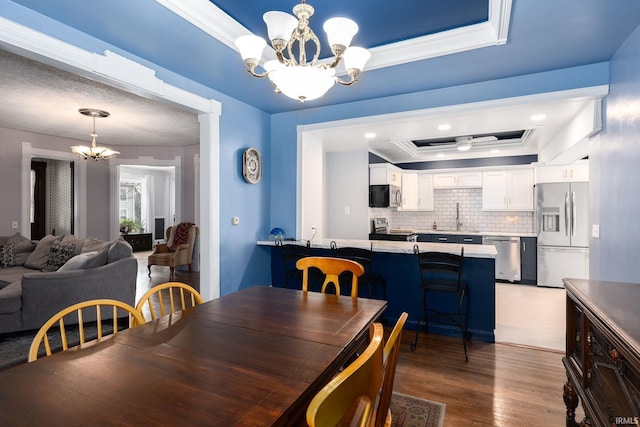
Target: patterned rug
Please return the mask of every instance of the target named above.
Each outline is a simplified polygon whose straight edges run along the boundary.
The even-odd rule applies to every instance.
[[[28,331],[4,334],[0,334],[0,370],[22,363],[26,363],[28,358],[28,353],[32,342],[38,330]],[[66,326],[67,338],[70,347],[79,344],[79,335],[77,325]],[[59,333],[49,333],[50,343],[53,352],[59,351],[62,347]],[[97,338],[97,328],[95,322],[85,325],[85,333],[87,341]],[[111,333],[113,329],[111,324],[103,324],[103,334],[107,335]],[[44,347],[41,345],[39,356],[44,355]],[[52,328],[51,331],[57,331],[57,328]]]
[[[445,404],[394,392],[393,393],[391,403],[392,423],[392,427],[443,427],[445,411]]]

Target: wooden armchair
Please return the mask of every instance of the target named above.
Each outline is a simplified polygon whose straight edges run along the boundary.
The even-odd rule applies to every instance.
[[[171,242],[176,239],[176,231],[182,227],[186,228],[187,224],[180,224],[176,226],[169,227],[166,231],[166,237],[167,243],[163,243],[156,245],[154,252],[148,256],[148,273],[151,277],[151,265],[168,266],[170,269],[170,279],[173,279],[175,275],[175,267],[182,265],[188,265],[189,271],[192,271],[191,266],[196,237],[199,231],[198,227],[192,224],[188,228],[188,234],[185,243],[181,243],[177,245],[172,249]]]

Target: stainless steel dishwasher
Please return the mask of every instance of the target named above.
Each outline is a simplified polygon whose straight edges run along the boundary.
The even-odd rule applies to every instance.
[[[522,280],[521,279],[520,237],[487,236],[483,236],[483,245],[494,245],[497,251],[495,262],[495,279],[513,282]]]

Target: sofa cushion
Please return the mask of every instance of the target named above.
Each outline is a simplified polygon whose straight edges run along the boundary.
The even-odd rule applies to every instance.
[[[122,259],[127,258],[132,255],[133,252],[130,244],[120,237],[111,242],[108,253],[107,263],[111,263],[118,260]]]
[[[70,259],[62,266],[57,271],[65,271],[74,270],[95,268],[106,264],[108,252],[108,248],[105,247],[103,250],[99,251],[85,252],[75,256]]]
[[[50,254],[46,266],[41,270],[44,272],[49,272],[56,271],[65,264],[68,260],[74,256],[75,247],[75,243],[65,243],[61,241],[54,241],[51,246],[50,250]]]
[[[24,262],[25,267],[33,269],[42,270],[47,264],[49,257],[51,245],[55,241],[61,240],[60,236],[47,235],[40,240],[37,244],[35,248]]]
[[[0,267],[3,268],[12,267],[16,265],[15,260],[15,243],[11,242],[0,247]]]
[[[84,241],[82,248],[81,253],[85,252],[89,252],[100,251],[104,249],[108,249],[111,243],[109,242],[93,238],[89,238]]]
[[[13,242],[15,245],[14,251],[15,253],[15,265],[23,265],[25,261],[36,246],[36,243],[30,239],[22,235],[18,232],[11,236],[7,239],[7,243]]]
[[[20,311],[22,308],[22,288],[21,281],[17,280],[0,290],[0,314],[14,313]]]
[[[17,266],[13,267],[0,269],[0,287],[5,286],[13,282],[21,279],[25,274],[30,273],[34,273],[33,269],[26,268],[22,266]]]
[[[71,243],[75,245],[74,254],[75,255],[77,255],[81,253],[85,240],[86,239],[83,239],[79,238],[72,234],[65,234],[62,239],[63,244],[64,243]]]

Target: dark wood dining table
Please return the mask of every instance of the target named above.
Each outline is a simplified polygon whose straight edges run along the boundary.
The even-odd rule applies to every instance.
[[[367,338],[368,326],[380,316],[386,307],[386,301],[341,296],[262,286],[254,286],[119,333],[94,345],[69,350],[0,372],[0,425],[65,425],[197,426],[270,426],[303,425],[306,408],[316,392],[334,376]]]

